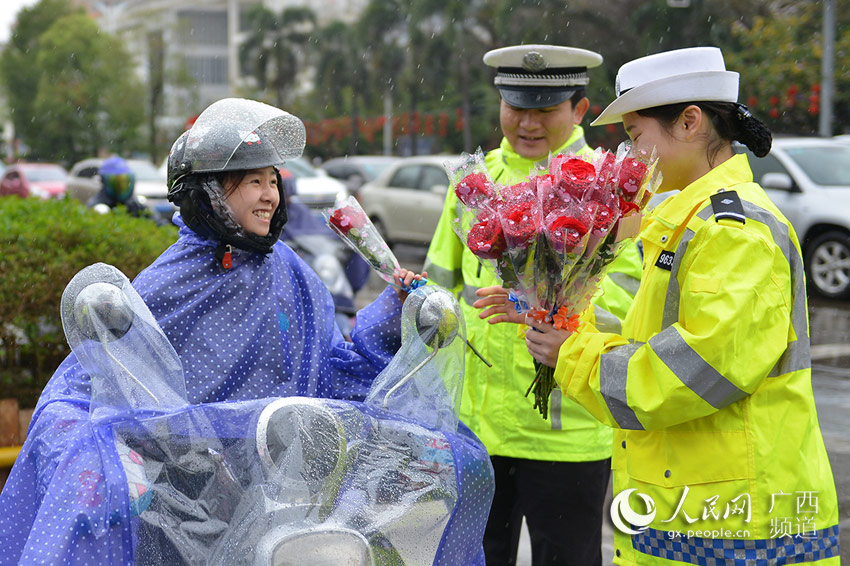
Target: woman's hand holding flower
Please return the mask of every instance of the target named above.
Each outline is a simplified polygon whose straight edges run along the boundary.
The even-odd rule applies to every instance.
[[[561,346],[571,334],[569,330],[564,329],[560,330],[548,323],[541,323],[535,320],[529,319],[528,323],[532,330],[526,333],[526,344],[529,352],[535,360],[544,365],[552,368],[556,367]]]
[[[395,275],[394,279],[396,284],[394,288],[400,300],[404,303],[409,294],[409,292],[413,290],[412,285],[415,280],[417,281],[427,279],[427,272],[423,272],[419,274],[404,268],[401,268]]]

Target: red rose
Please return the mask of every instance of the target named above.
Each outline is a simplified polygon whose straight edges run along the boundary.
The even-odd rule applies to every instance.
[[[548,174],[542,174],[544,175],[539,175],[531,179],[535,183],[537,190],[543,185],[548,183],[551,186],[555,186],[556,181],[554,175]]]
[[[463,178],[455,187],[455,193],[461,202],[468,206],[477,206],[478,202],[483,199],[487,199],[493,197],[493,188],[492,184],[484,173],[473,173]]]
[[[598,177],[600,184],[604,185],[611,181],[615,175],[616,156],[610,152],[606,152],[599,168]]]
[[[561,164],[561,181],[560,188],[567,193],[577,198],[581,198],[587,188],[593,185],[596,179],[596,170],[592,164],[580,158],[571,158]]]
[[[558,216],[551,221],[548,226],[550,240],[559,253],[568,253],[573,251],[576,246],[580,243],[582,238],[587,232],[587,227],[582,221],[574,217]]]
[[[512,246],[527,246],[537,234],[538,228],[534,215],[534,203],[526,201],[521,202],[509,203],[502,208],[502,225],[506,238],[510,242],[515,242]]]
[[[569,200],[564,199],[560,193],[550,192],[550,193],[542,197],[542,209],[544,217],[548,217],[551,212],[559,212],[563,210],[567,207]]]
[[[619,204],[620,210],[622,215],[625,215],[631,211],[635,211],[639,210],[638,204],[626,200],[622,197],[618,197],[619,199]]]
[[[534,199],[536,194],[535,186],[536,182],[523,182],[503,188],[501,192],[501,200],[509,204],[520,201],[530,201]]]
[[[367,219],[361,211],[352,207],[347,206],[336,210],[332,214],[329,219],[330,223],[339,230],[342,234],[347,235],[351,229],[361,229],[365,224]]]
[[[594,207],[592,212],[593,216],[593,230],[608,230],[616,218],[615,218],[611,209],[606,205],[594,202],[588,203]],[[590,205],[587,209],[590,210]]]
[[[622,162],[618,176],[618,180],[617,185],[625,197],[629,200],[633,199],[637,193],[647,172],[648,168],[646,164],[633,158],[626,158]]]
[[[503,254],[507,247],[504,234],[500,223],[498,219],[485,217],[471,227],[467,237],[467,244],[471,252],[476,256],[487,259],[497,259]]]

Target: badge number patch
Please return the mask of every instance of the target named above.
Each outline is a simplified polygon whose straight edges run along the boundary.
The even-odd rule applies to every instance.
[[[675,256],[675,253],[670,251],[662,251],[655,265],[655,266],[671,272]]]

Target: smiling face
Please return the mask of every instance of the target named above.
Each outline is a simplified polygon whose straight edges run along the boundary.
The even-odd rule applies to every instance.
[[[522,109],[511,106],[502,99],[500,110],[500,120],[502,132],[516,152],[523,157],[536,160],[547,158],[550,151],[554,151],[564,145],[573,133],[574,126],[580,123],[589,105],[587,98],[583,98],[574,108],[570,99],[554,106],[537,109]]]
[[[247,171],[240,181],[237,176],[234,181],[239,183],[234,186],[226,185],[226,200],[232,211],[234,218],[246,232],[262,236],[268,235],[270,228],[272,216],[279,205],[280,198],[277,182],[277,175],[273,167],[267,167]]]

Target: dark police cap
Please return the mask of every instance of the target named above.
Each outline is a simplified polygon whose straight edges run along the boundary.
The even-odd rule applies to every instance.
[[[549,45],[517,45],[491,50],[484,55],[484,63],[497,69],[494,83],[506,103],[517,108],[527,109],[542,108],[557,105],[569,99],[575,91],[585,87],[588,83],[587,69],[599,66],[604,61],[600,54],[587,50],[569,47]]]

